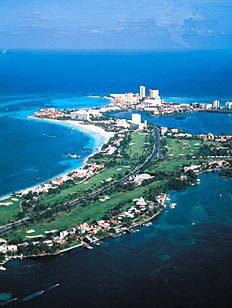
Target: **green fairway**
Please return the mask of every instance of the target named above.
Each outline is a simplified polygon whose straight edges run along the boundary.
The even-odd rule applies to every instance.
[[[16,201],[11,199],[13,198],[11,197],[4,200],[0,201],[0,225],[6,224],[9,221],[16,215],[20,212],[20,198],[14,198],[19,200]],[[10,205],[7,205],[8,204]]]
[[[78,206],[69,212],[63,212],[57,215],[55,220],[48,221],[37,224],[32,224],[23,230],[15,231],[13,233],[9,233],[8,236],[9,239],[13,239],[16,233],[26,239],[26,236],[46,235],[43,231],[58,230],[66,230],[70,228],[74,227],[84,222],[87,222],[91,224],[91,221],[101,219],[106,213],[106,212],[112,209],[121,202],[128,201],[128,202],[121,210],[127,209],[132,203],[133,199],[137,198],[143,195],[145,191],[152,187],[156,187],[166,182],[167,181],[159,181],[146,186],[146,187],[141,186],[131,191],[123,192],[112,194],[109,199],[103,202],[99,200],[90,204],[85,207]],[[36,230],[31,235],[25,232],[32,229]]]
[[[123,176],[123,174],[138,163],[138,160],[142,153],[143,153],[145,140],[147,135],[143,133],[139,132],[132,132],[131,137],[131,141],[126,152],[130,155],[132,159],[126,161],[127,167],[123,166],[118,158],[115,166],[107,168],[107,169],[97,174],[90,178],[84,183],[78,184],[66,189],[63,189],[59,194],[51,195],[46,195],[42,202],[45,204],[51,203],[52,204],[56,202],[63,202],[67,201],[67,196],[75,193],[90,190],[96,190],[97,187],[104,185],[103,180],[109,183],[114,180],[117,175]],[[94,160],[92,157],[91,161],[94,162]],[[105,158],[104,162],[107,159]]]
[[[138,165],[140,156],[143,154],[148,134],[141,132],[131,132],[131,140],[123,150],[130,155],[131,159],[127,160],[116,156],[112,167],[109,167],[104,170],[99,172],[82,183],[74,185],[68,188],[62,189],[59,193],[53,194],[46,194],[43,198],[39,200],[39,203],[47,206],[56,203],[64,203],[71,200],[72,195],[77,193],[81,195],[86,194],[98,189],[99,187],[103,187],[107,184],[117,180],[117,176],[123,177],[126,171],[131,171],[134,167]],[[78,206],[69,212],[58,213],[55,217],[44,219],[39,223],[32,224],[22,231],[9,232],[9,236],[15,234],[19,234],[24,237],[37,235],[41,234],[45,235],[44,231],[53,229],[64,230],[86,221],[90,222],[96,219],[100,219],[109,210],[119,203],[138,197],[148,188],[140,187],[132,191],[128,191],[127,193],[116,193],[111,195],[109,199],[103,202],[99,200],[85,207]],[[1,222],[11,218],[19,212],[19,202],[10,206],[13,211],[8,211],[8,207],[4,207],[4,211],[0,212]],[[91,163],[109,162],[114,158],[110,155],[103,155],[102,160],[98,157],[95,161],[94,155],[91,159]],[[31,234],[27,234],[25,230],[35,229],[35,232]],[[99,197],[100,199],[104,197]]]
[[[139,157],[143,151],[146,137],[147,136],[143,133],[133,132],[131,135],[131,141],[128,148],[127,152],[133,160],[139,158]]]

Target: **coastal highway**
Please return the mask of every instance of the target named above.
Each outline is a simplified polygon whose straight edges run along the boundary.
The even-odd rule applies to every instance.
[[[137,166],[130,174],[119,180],[114,182],[108,186],[102,188],[95,191],[91,193],[88,196],[69,202],[63,205],[69,206],[73,206],[86,201],[93,199],[99,195],[103,193],[105,193],[111,190],[115,187],[121,185],[129,180],[130,177],[133,176],[137,175],[143,168],[143,167],[156,157],[156,159],[162,159],[161,149],[160,138],[159,130],[155,125],[154,130],[154,146],[152,152],[141,165]],[[25,224],[25,223],[29,223],[31,219],[32,218],[28,217],[25,218],[6,225],[0,226],[0,234],[8,231],[14,228],[15,227],[19,227]],[[42,212],[45,213],[48,209],[44,211]]]
[[[90,199],[94,199],[96,197],[101,194],[109,191],[113,188],[117,186],[121,185],[127,181],[128,181],[131,176],[134,176],[140,172],[146,164],[148,164],[152,159],[156,157],[156,159],[162,159],[162,157],[160,139],[159,129],[155,126],[154,131],[154,146],[152,152],[141,165],[137,166],[131,173],[122,179],[119,180],[114,182],[110,185],[97,190],[91,193],[86,197],[82,198],[66,203],[67,206],[71,206],[76,205],[84,201],[84,202]]]
[[[15,227],[17,227],[25,224],[26,223],[30,223],[28,222],[32,219],[30,217],[26,217],[23,219],[19,220],[12,223],[7,224],[2,226],[0,226],[0,234],[8,231]]]

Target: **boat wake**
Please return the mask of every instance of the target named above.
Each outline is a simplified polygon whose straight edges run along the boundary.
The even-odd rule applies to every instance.
[[[19,298],[14,298],[9,300],[8,300],[2,303],[0,303],[0,306],[4,306],[8,304],[17,300]]]
[[[49,291],[59,286],[61,284],[58,283],[56,284],[51,286],[46,289],[46,291]]]
[[[38,292],[36,292],[20,300],[20,302],[24,302],[34,298],[35,297],[42,295],[44,292],[44,290]]]
[[[60,284],[58,283],[56,284],[55,284],[49,287],[44,291],[44,290],[36,292],[24,298],[19,300],[18,302],[25,302],[34,298],[41,295],[46,291],[49,291],[59,286]],[[4,306],[10,303],[18,300],[18,298],[12,298],[14,299],[10,299],[2,303],[0,303],[0,306]]]

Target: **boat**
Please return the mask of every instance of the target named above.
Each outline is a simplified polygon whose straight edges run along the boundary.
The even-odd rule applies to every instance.
[[[0,270],[6,271],[6,268],[2,266],[0,266]]]
[[[72,154],[68,153],[67,156],[73,158],[80,158],[80,155],[74,154]]]
[[[145,223],[142,225],[147,226],[151,226],[152,224],[152,222],[147,222],[149,223]]]
[[[172,209],[174,209],[176,205],[176,203],[172,203],[168,206]]]
[[[222,194],[219,195],[221,199],[222,195]]]
[[[92,246],[85,242],[83,242],[83,246],[87,249],[93,249],[93,247]]]
[[[93,249],[93,247],[89,245],[85,247],[88,249]]]
[[[59,284],[61,283],[56,283],[58,284],[55,284],[47,288],[46,291],[49,291],[61,285]]]

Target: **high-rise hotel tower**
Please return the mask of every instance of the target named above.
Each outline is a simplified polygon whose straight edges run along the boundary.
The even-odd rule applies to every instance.
[[[142,98],[146,96],[145,94],[146,90],[145,86],[140,86],[140,97],[142,97]]]

